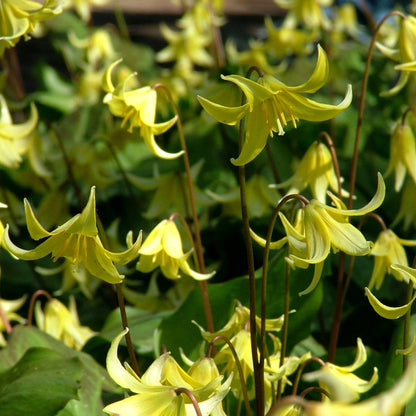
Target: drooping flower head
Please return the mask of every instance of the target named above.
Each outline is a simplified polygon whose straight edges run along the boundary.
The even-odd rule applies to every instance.
[[[95,188],[92,186],[88,202],[82,213],[78,214],[51,232],[46,231],[38,221],[34,214],[29,202],[25,199],[25,210],[27,226],[30,235],[34,240],[47,239],[31,250],[22,249],[13,244],[9,237],[8,226],[6,226],[4,237],[4,247],[12,254],[20,259],[27,260],[36,260],[51,254],[54,260],[62,257],[68,259],[74,264],[82,263],[92,275],[109,283],[120,283],[125,277],[119,273],[114,264],[125,264],[133,260],[136,256],[141,243],[141,233],[133,245],[130,232],[127,238],[130,247],[125,251],[118,254],[105,249],[99,237],[96,223],[95,196]]]
[[[35,315],[37,326],[43,331],[55,338],[60,340],[66,345],[80,351],[85,344],[95,333],[89,327],[80,325],[75,299],[70,297],[69,309],[61,302],[55,298],[50,299],[46,304],[43,310],[42,309],[39,300],[35,305]]]
[[[411,68],[416,60],[416,50],[415,46],[416,42],[416,16],[408,15],[400,19],[397,41],[397,47],[395,48],[389,47],[378,42],[377,45],[378,49],[387,57],[400,64],[395,68],[400,69],[400,75],[394,87],[387,91],[381,93],[382,96],[390,96],[399,92],[407,83],[410,73],[407,67],[410,64],[410,71],[415,70]]]
[[[34,104],[31,105],[31,114],[28,120],[19,124],[14,124],[6,102],[3,96],[0,93],[0,165],[3,165],[9,168],[14,168],[18,167],[22,160],[22,156],[28,149],[30,145],[30,135],[35,129],[38,122],[38,115],[37,110]]]
[[[247,78],[237,75],[221,76],[223,80],[230,81],[239,87],[247,99],[246,103],[240,106],[230,107],[218,104],[198,95],[198,99],[203,108],[218,121],[225,124],[234,125],[245,116],[247,116],[246,134],[240,155],[237,159],[232,159],[232,163],[236,165],[244,165],[250,162],[262,151],[266,144],[268,136],[273,136],[273,131],[281,135],[285,133],[284,129],[290,121],[296,128],[298,120],[302,119],[310,121],[324,121],[332,118],[349,106],[352,98],[351,86],[348,87],[344,100],[339,105],[322,104],[305,97],[303,93],[314,93],[324,85],[328,77],[328,59],[323,49],[318,44],[318,57],[315,69],[308,81],[298,86],[289,86],[270,75],[261,76],[257,82]]]
[[[179,231],[173,219],[169,219],[162,221],[152,230],[143,243],[138,252],[140,256],[137,266],[138,270],[144,273],[149,273],[159,267],[164,275],[168,278],[174,280],[178,279],[183,275],[189,276],[196,280],[205,280],[210,278],[216,273],[202,274],[194,271],[188,263],[188,259],[192,252],[192,250],[187,253],[183,253],[182,240]]]
[[[216,370],[212,359],[206,358],[197,361],[187,372],[183,370],[172,356],[168,352],[158,357],[140,377],[135,374],[128,364],[122,365],[117,356],[117,351],[121,338],[127,333],[127,329],[114,338],[107,356],[107,370],[112,379],[123,388],[128,389],[134,394],[122,400],[107,405],[103,410],[113,416],[139,416],[143,415],[160,416],[172,415],[185,416],[195,415],[195,409],[187,396],[177,390],[185,388],[193,394],[204,416],[224,415],[221,402],[229,391],[229,387],[232,380],[232,376],[222,383],[223,377]]]
[[[286,194],[296,194],[301,193],[309,184],[313,197],[325,204],[328,187],[334,192],[338,194],[338,183],[334,167],[332,156],[328,148],[321,142],[314,142],[309,148],[301,160],[293,176],[288,180],[273,186],[277,188],[290,187]],[[346,197],[350,194],[342,189],[342,196]]]
[[[148,85],[137,89],[129,90],[127,89],[130,77],[126,78],[114,87],[111,77],[112,70],[122,60],[118,60],[113,63],[107,68],[103,77],[103,88],[107,93],[104,98],[104,102],[108,105],[111,113],[116,116],[123,118],[122,126],[129,122],[128,130],[131,132],[136,127],[140,128],[140,133],[150,151],[157,156],[164,159],[173,159],[182,155],[183,151],[175,153],[170,153],[163,150],[157,144],[154,136],[159,135],[165,132],[173,126],[177,120],[176,116],[165,122],[155,123],[156,116],[157,94],[156,90]]]
[[[50,19],[61,12],[62,1],[56,0],[45,0],[42,4],[38,2],[30,0],[2,0],[0,3],[0,58],[6,49],[12,47],[19,41],[22,36],[28,36],[35,28],[38,23]]]

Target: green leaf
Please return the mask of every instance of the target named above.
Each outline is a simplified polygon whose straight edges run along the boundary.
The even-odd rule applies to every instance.
[[[66,358],[59,353],[47,348],[30,348],[12,368],[0,374],[0,415],[5,416],[25,415],[38,416],[55,416],[57,412],[65,406],[68,401],[77,397],[77,392],[80,386],[80,381],[83,373],[82,364],[77,357]]]
[[[25,354],[31,348],[41,348],[46,349],[54,354],[58,354],[61,360],[68,360],[72,359],[77,360],[81,364],[82,372],[79,381],[79,389],[77,398],[71,397],[66,408],[64,404],[59,410],[65,408],[60,416],[101,416],[105,413],[102,412],[103,404],[101,400],[102,389],[113,392],[119,392],[120,390],[116,384],[110,379],[105,369],[101,366],[89,355],[83,352],[74,350],[68,347],[61,342],[34,327],[22,326],[16,326],[10,336],[7,345],[0,353],[0,372],[5,372],[10,370]],[[4,415],[0,410],[0,415]],[[33,415],[30,411],[28,414]]]

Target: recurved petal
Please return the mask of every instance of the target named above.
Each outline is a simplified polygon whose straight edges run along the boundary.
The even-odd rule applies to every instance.
[[[170,153],[163,150],[156,142],[153,131],[153,127],[145,124],[142,124],[140,131],[144,141],[151,152],[155,155],[163,159],[167,159],[168,160],[177,158],[185,152],[182,150],[175,153]]]
[[[30,118],[26,121],[20,124],[16,124],[0,123],[0,137],[4,137],[9,139],[13,139],[13,140],[26,137],[34,130],[37,124],[38,120],[38,113],[35,105],[32,102],[31,107],[31,113]]]
[[[106,362],[107,370],[110,376],[117,384],[134,392],[141,391],[141,382],[138,376],[136,376],[127,371],[120,362],[117,355],[118,347],[120,342],[122,338],[129,330],[129,328],[125,328],[121,333],[116,336],[112,342],[109,350],[107,356]]]
[[[199,273],[195,271],[191,268],[186,260],[180,260],[179,262],[179,266],[183,273],[187,275],[192,277],[194,279],[199,281],[208,279],[215,275],[216,271],[209,273],[205,274]]]
[[[32,250],[28,250],[22,249],[13,244],[9,236],[9,225],[6,225],[3,236],[3,244],[7,251],[8,251],[13,255],[20,259],[25,260],[33,260],[38,259],[44,257],[51,252],[52,246],[49,239],[39,245],[39,246]]]
[[[378,179],[378,183],[377,190],[375,194],[368,204],[363,207],[359,209],[354,209],[350,210],[346,209],[340,209],[327,206],[324,208],[329,212],[333,212],[334,214],[338,214],[348,216],[357,216],[364,215],[378,208],[382,203],[384,199],[385,195],[385,186],[384,181],[382,176],[379,172],[377,175]]]
[[[287,242],[288,240],[286,236],[283,238],[270,243],[269,248],[272,249],[279,249],[284,246]],[[250,235],[253,239],[256,242],[264,248],[266,244],[266,240],[262,238],[258,235],[252,230],[250,228]]]
[[[108,66],[104,73],[103,78],[102,84],[104,91],[108,92],[109,93],[113,93],[115,89],[111,79],[112,71],[116,65],[118,65],[122,60],[123,59],[119,59]]]
[[[346,94],[343,100],[337,105],[326,104],[317,102],[301,95],[297,93],[293,93],[288,91],[282,90],[280,94],[280,99],[291,108],[295,117],[301,119],[311,121],[325,121],[333,118],[350,105],[352,98],[352,88],[350,84],[348,86]]]
[[[133,245],[131,245],[128,249],[124,251],[119,253],[115,253],[108,250],[106,250],[103,246],[103,250],[110,259],[116,264],[123,265],[131,261],[136,258],[139,254],[139,250],[141,245],[142,239],[142,230],[139,234]]]
[[[243,105],[234,107],[224,106],[220,104],[215,103],[204,98],[200,96],[197,96],[199,102],[206,112],[219,122],[230,125],[235,125],[239,120],[243,118],[250,108],[250,104],[246,103]]]
[[[290,87],[285,85],[284,89],[292,92],[313,93],[322,87],[328,79],[329,71],[328,59],[326,53],[322,47],[318,43],[317,47],[318,51],[318,56],[316,64],[314,71],[309,79],[303,84],[296,86]]]
[[[397,319],[405,315],[412,305],[416,298],[416,293],[413,297],[408,303],[398,307],[391,307],[384,304],[377,299],[368,288],[365,288],[365,292],[371,305],[377,314],[384,318],[389,319]]]
[[[45,230],[39,222],[35,216],[31,207],[27,199],[25,197],[24,202],[26,221],[27,226],[30,236],[35,240],[39,240],[39,239],[47,237],[51,235],[51,233]]]
[[[162,241],[168,220],[162,220],[150,233],[145,240],[139,250],[139,254],[147,255],[151,255],[155,254],[159,252],[163,249]]]

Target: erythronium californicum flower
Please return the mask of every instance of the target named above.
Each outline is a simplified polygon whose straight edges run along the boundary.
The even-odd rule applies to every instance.
[[[12,254],[20,259],[27,260],[35,260],[46,256],[51,253],[54,261],[62,257],[70,260],[75,265],[81,262],[89,272],[96,277],[109,283],[120,283],[125,276],[120,275],[114,264],[126,264],[135,258],[141,243],[141,233],[133,245],[131,233],[128,234],[127,239],[129,248],[122,253],[115,253],[105,249],[99,237],[96,223],[95,194],[95,187],[92,186],[88,202],[82,213],[78,214],[51,232],[46,231],[37,220],[29,203],[25,199],[25,209],[27,226],[30,236],[36,240],[47,238],[33,250],[24,250],[14,245],[10,239],[7,225],[4,236],[4,247]]]
[[[331,153],[325,144],[321,142],[314,142],[309,148],[301,160],[293,176],[289,179],[277,185],[271,185],[272,187],[281,188],[291,186],[286,194],[300,194],[309,184],[313,197],[325,204],[328,187],[337,194],[338,190],[338,183]],[[342,197],[348,197],[348,192],[342,190]]]
[[[195,410],[187,395],[176,391],[180,388],[185,388],[194,395],[203,416],[213,415],[218,416],[224,416],[221,403],[228,392],[232,377],[222,383],[223,376],[213,369],[212,359],[199,359],[186,373],[169,353],[165,353],[156,359],[143,374],[141,377],[137,376],[128,364],[122,365],[117,356],[117,350],[121,339],[126,333],[128,329],[118,335],[113,341],[107,356],[107,370],[112,379],[123,388],[128,389],[135,394],[120,401],[108,405],[102,410],[113,416],[140,416],[144,415],[155,416],[195,416]]]
[[[328,206],[315,199],[311,201],[298,211],[295,224],[293,226],[283,213],[279,212],[279,216],[285,229],[286,236],[270,244],[270,249],[278,249],[289,243],[289,253],[286,259],[293,267],[307,268],[311,264],[315,264],[315,272],[311,283],[308,288],[299,294],[306,294],[315,288],[320,279],[324,262],[330,252],[331,247],[334,252],[341,251],[353,256],[363,256],[370,253],[372,245],[355,226],[349,223],[349,217],[364,215],[378,208],[384,200],[385,192],[385,187],[382,176],[378,173],[378,185],[376,193],[368,204],[359,209],[348,210],[340,199],[329,193],[330,198],[335,206]],[[260,244],[265,246],[266,241],[252,232],[252,237]]]
[[[325,7],[332,6],[333,0],[274,0],[277,5],[285,9],[290,9],[282,25],[290,27],[294,27],[302,25],[308,28],[316,29],[321,28],[328,29],[330,26],[330,22],[323,9]]]
[[[111,77],[112,70],[122,60],[118,60],[111,64],[106,70],[103,77],[103,88],[107,93],[104,98],[104,103],[108,104],[111,113],[116,116],[123,118],[122,127],[129,121],[129,126],[128,131],[132,132],[135,127],[140,127],[140,133],[150,151],[157,156],[164,159],[173,159],[178,157],[183,154],[183,151],[175,153],[169,153],[161,149],[157,144],[154,136],[162,134],[172,127],[176,123],[177,115],[166,122],[155,123],[156,116],[157,94],[156,90],[148,85],[137,89],[127,90],[130,77],[126,78],[114,87]]]
[[[185,275],[189,276],[196,280],[205,280],[211,278],[216,272],[205,274],[194,271],[188,263],[188,259],[192,252],[192,249],[187,253],[183,253],[182,240],[179,231],[173,219],[163,220],[152,230],[143,243],[138,252],[140,256],[136,269],[144,273],[149,273],[159,267],[165,277],[175,280],[180,278]]]
[[[71,295],[68,308],[61,302],[57,299],[53,298],[48,300],[42,312],[41,304],[38,300],[35,305],[35,317],[38,328],[55,338],[60,340],[68,346],[77,350],[81,350],[82,348],[89,339],[95,335],[95,332],[89,328],[80,324],[75,300]]]
[[[0,58],[3,54],[5,49],[12,47],[19,41],[22,36],[26,36],[33,31],[35,27],[39,22],[50,19],[61,12],[61,4],[64,2],[57,0],[44,0],[43,4],[30,0],[2,0],[0,3]]]
[[[416,42],[416,17],[408,15],[400,19],[400,24],[397,42],[397,48],[392,48],[377,42],[377,46],[382,53],[389,58],[399,63],[399,64],[396,68],[400,70],[400,75],[394,87],[387,91],[379,94],[383,96],[390,96],[397,93],[406,85],[409,75],[408,65],[412,66],[416,58],[416,50],[415,46]]]
[[[320,385],[328,394],[331,401],[344,402],[350,402],[357,401],[362,393],[364,393],[371,389],[378,380],[378,370],[374,366],[372,378],[368,381],[364,380],[354,374],[353,373],[364,364],[367,359],[367,355],[366,350],[360,338],[357,338],[357,353],[354,361],[351,365],[345,366],[339,366],[329,362],[325,363],[319,370],[306,374],[302,377],[307,381],[311,381],[318,380]]]
[[[399,122],[396,127],[391,137],[390,146],[390,157],[388,167],[386,173],[386,177],[394,171],[395,175],[395,190],[400,191],[403,185],[407,172],[416,184],[416,140],[411,126],[406,119],[404,122]]]
[[[5,299],[0,299],[0,306],[8,322],[13,322],[11,321],[17,322],[22,324],[25,323],[25,319],[16,313],[24,304],[26,300],[27,296],[25,295],[18,299],[9,300]],[[6,326],[2,318],[0,316],[0,347],[6,346],[6,340],[3,335],[3,333],[6,329]]]
[[[391,268],[391,264],[399,264],[404,266],[408,266],[408,262],[406,252],[404,246],[416,246],[416,240],[408,240],[399,238],[391,229],[386,229],[381,231],[371,250],[370,255],[375,256],[375,261],[373,270],[368,287],[371,290],[374,286],[377,290],[382,284],[386,273],[392,273],[395,278],[402,281],[402,275]]]
[[[245,116],[247,116],[246,134],[243,143],[240,155],[237,159],[232,159],[232,163],[236,165],[244,165],[250,162],[262,151],[266,144],[268,136],[273,136],[273,131],[281,135],[290,120],[295,128],[298,120],[302,119],[310,121],[323,121],[333,118],[350,104],[352,97],[352,92],[350,84],[344,99],[339,105],[322,104],[308,98],[301,94],[314,93],[324,85],[328,77],[328,59],[323,49],[318,44],[318,56],[315,70],[309,79],[303,84],[296,86],[289,86],[270,75],[261,76],[256,82],[238,75],[221,76],[223,80],[229,81],[237,85],[243,92],[248,102],[240,106],[229,107],[210,101],[198,95],[199,102],[208,113],[221,123],[233,125]]]
[[[14,124],[6,102],[3,96],[0,93],[0,165],[3,165],[9,168],[14,168],[18,167],[22,160],[21,155],[27,151],[30,145],[30,135],[34,130],[38,122],[38,115],[37,110],[34,104],[31,104],[31,114],[28,120],[19,124]]]
[[[302,416],[350,416],[354,415],[365,416],[398,416],[406,404],[413,398],[416,391],[416,365],[414,351],[407,368],[401,377],[393,387],[386,391],[371,398],[358,403],[347,403],[332,401],[315,402],[309,401],[304,401]],[[274,413],[273,416],[281,416],[281,413]]]

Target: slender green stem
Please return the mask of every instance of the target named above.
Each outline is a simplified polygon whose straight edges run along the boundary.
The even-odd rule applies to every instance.
[[[222,340],[226,342],[233,356],[235,364],[236,364],[238,373],[240,380],[243,397],[245,404],[247,416],[251,416],[251,412],[246,383],[245,385],[244,375],[239,357],[232,343],[226,336],[222,335],[216,335],[210,342],[207,351],[207,356],[210,356],[211,352],[215,347],[214,343],[218,340]]]
[[[124,297],[122,291],[122,285],[123,284],[119,283],[115,285],[117,293],[118,304],[119,306],[123,329],[129,328],[127,315],[125,306]],[[132,368],[138,376],[140,376],[140,372],[133,344],[130,335],[130,331],[128,331],[125,336],[127,346],[129,354],[130,359],[132,364]]]
[[[192,180],[190,164],[185,137],[184,134],[182,122],[177,105],[169,89],[163,83],[158,83],[153,86],[154,89],[161,88],[165,91],[172,105],[174,112],[177,116],[177,124],[179,136],[183,153],[183,157],[185,168],[189,193],[190,204],[192,213],[193,222],[196,247],[197,268],[199,272],[205,274],[206,272],[203,254],[202,243],[197,212],[196,209],[195,194]],[[202,294],[205,316],[209,332],[214,332],[214,326],[211,307],[209,298],[207,281],[199,281]]]

